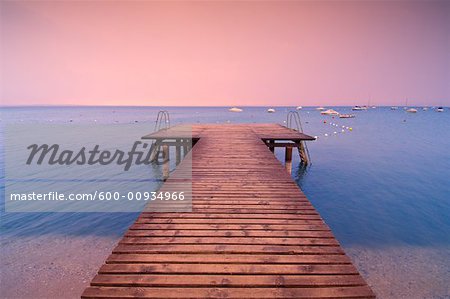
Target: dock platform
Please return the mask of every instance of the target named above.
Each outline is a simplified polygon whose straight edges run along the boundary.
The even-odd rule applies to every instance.
[[[82,298],[316,298],[375,298],[374,294],[345,253],[329,228],[286,170],[271,151],[275,142],[296,143],[314,138],[275,124],[246,124],[228,125],[194,125],[189,133],[196,141],[189,153],[189,164],[192,168],[192,213],[160,213],[142,212],[101,267],[88,288],[82,293]],[[145,136],[162,142],[189,138],[188,133],[179,126]],[[163,185],[175,184],[177,173],[188,171],[182,161]]]

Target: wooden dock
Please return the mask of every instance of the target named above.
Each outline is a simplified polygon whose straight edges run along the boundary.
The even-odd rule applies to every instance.
[[[191,132],[195,145],[189,153],[189,164],[182,161],[163,186],[176,184],[178,174],[191,170],[186,168],[192,166],[192,212],[188,213],[155,213],[143,212],[129,229],[82,295],[83,298],[374,298],[374,294],[344,252],[328,227],[283,166],[275,157],[269,147],[278,142],[296,143],[313,138],[278,125],[265,124],[261,125],[194,125]],[[145,136],[163,142],[176,140],[174,146],[182,146],[188,135],[180,126]]]

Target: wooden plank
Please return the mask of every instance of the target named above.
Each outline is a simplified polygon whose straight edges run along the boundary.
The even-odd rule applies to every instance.
[[[256,264],[252,265],[246,264],[199,264],[195,263],[191,264],[185,263],[181,264],[169,263],[164,264],[158,263],[153,264],[148,263],[144,264],[106,264],[101,267],[99,271],[100,274],[135,274],[139,273],[146,274],[159,274],[163,273],[180,274],[251,274],[255,275],[266,274],[302,274],[353,275],[359,274],[352,264],[343,264],[337,265],[329,264],[325,265],[319,264],[311,265],[297,264],[299,265],[283,264]]]
[[[277,286],[279,287],[267,288],[219,288],[215,287],[201,288],[185,288],[181,287],[173,288],[141,287],[91,287],[86,289],[81,298],[240,298],[244,299],[285,298],[376,298],[368,286],[342,287],[334,287],[336,288],[325,287],[289,288]]]
[[[318,222],[322,224],[322,220],[315,215],[299,215],[298,219],[260,219],[262,218],[254,219],[232,218],[231,219],[221,218],[216,219],[208,218],[177,218],[173,219],[167,218],[153,218],[141,217],[136,220],[136,223],[159,224],[264,224],[284,224],[293,225],[314,224]]]
[[[324,245],[322,246],[331,245],[335,246],[340,244],[333,238],[307,238],[303,237],[299,238],[253,237],[182,237],[176,236],[164,237],[133,237],[125,236],[118,244],[157,244],[161,245],[168,244],[217,244],[240,245]]]
[[[257,214],[253,213],[245,214],[214,213],[193,213],[195,212],[187,213],[153,213],[143,212],[138,219],[144,219],[142,218],[153,219],[211,219],[209,218],[216,219],[293,219],[291,220],[299,219],[303,219],[300,217],[309,216],[316,216],[320,217],[318,213],[314,210],[309,210],[304,213],[295,215],[287,214],[273,214],[269,213]]]
[[[255,231],[241,230],[171,230],[147,229],[129,229],[125,235],[126,236],[134,237],[139,236],[183,236],[187,237],[191,236],[216,237],[286,237],[304,237],[325,238],[334,237],[330,231],[290,231],[286,230],[276,231],[253,230]]]
[[[341,286],[360,286],[365,285],[365,281],[358,275],[260,275],[256,276],[242,275],[228,275],[224,274],[218,275],[172,275],[157,274],[145,275],[119,275],[101,274],[93,278],[92,286],[115,286],[126,287],[130,286],[139,287],[270,287],[276,285],[281,285],[285,287],[316,287],[320,286],[324,287]]]
[[[287,230],[294,231],[327,231],[330,229],[324,224],[309,224],[303,225],[293,224],[285,224],[281,225],[273,224],[209,224],[145,224],[135,223],[129,229],[146,229],[169,230],[182,230],[180,229],[189,230],[241,230],[245,231],[254,230],[259,230],[270,231],[279,230],[283,231]]]
[[[164,253],[160,254],[140,254],[136,253],[132,254],[123,253],[119,254],[114,253],[107,258],[107,263],[137,263],[141,264],[146,263],[189,263],[212,264],[350,264],[351,262],[347,256],[342,254],[320,255],[309,254],[311,255],[297,254],[284,255],[280,254],[260,254],[256,255],[252,254],[200,254],[196,253],[186,254],[168,254]]]
[[[246,253],[256,254],[264,254],[268,253],[279,254],[344,254],[343,250],[338,246],[317,246],[301,245],[291,246],[269,245],[238,245],[210,244],[180,245],[178,244],[174,245],[170,244],[160,245],[135,244],[131,245],[125,244],[119,244],[113,251],[113,253],[145,253],[149,254],[156,253],[223,253],[248,254]]]

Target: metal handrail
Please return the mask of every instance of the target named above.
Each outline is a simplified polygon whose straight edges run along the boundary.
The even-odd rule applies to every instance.
[[[158,112],[157,119],[156,119],[154,131],[158,131],[162,129],[166,129],[170,128],[170,119],[169,112],[166,110],[162,110]]]
[[[287,127],[293,129],[294,129],[302,133],[303,133],[303,130],[299,114],[297,111],[289,111],[287,117]],[[292,119],[294,119],[296,127],[296,128],[291,127],[292,123]]]
[[[156,132],[160,130],[165,130],[170,128],[170,121],[169,112],[166,110],[160,110],[157,115],[157,117],[155,123],[154,132]],[[160,149],[160,143],[155,140],[152,140],[150,146],[150,151],[152,152],[151,157],[151,161],[153,162],[157,162],[159,157],[161,153],[159,149]]]

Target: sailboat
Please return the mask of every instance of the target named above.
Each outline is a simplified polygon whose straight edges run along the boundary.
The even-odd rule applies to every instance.
[[[405,102],[405,106],[402,108],[405,110],[409,109],[408,108],[408,98],[406,98]]]

